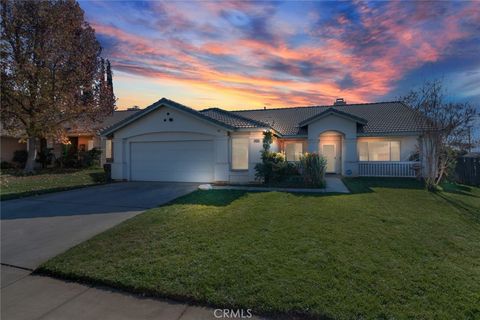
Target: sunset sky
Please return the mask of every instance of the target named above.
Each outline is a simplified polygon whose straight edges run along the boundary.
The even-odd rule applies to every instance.
[[[119,110],[134,105],[144,107],[164,96],[195,108],[216,106],[228,109],[330,104],[338,97],[344,97],[349,103],[393,100],[424,80],[442,77],[449,89],[451,99],[478,103],[480,99],[480,2],[220,2],[187,2],[181,1],[157,2],[79,1],[89,22],[96,30],[97,37],[104,49],[103,55],[111,60],[114,72],[114,84]]]

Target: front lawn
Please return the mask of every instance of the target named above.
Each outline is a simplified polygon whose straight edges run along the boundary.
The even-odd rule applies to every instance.
[[[139,293],[196,302],[214,306],[251,308],[254,313],[320,318],[357,319],[472,319],[480,317],[480,188],[454,186],[440,194],[427,193],[416,181],[401,180],[347,179],[347,184],[354,194],[344,195],[305,195],[276,192],[252,193],[228,190],[197,191],[170,204],[139,215],[45,263],[38,271],[66,278],[108,285]]]
[[[44,169],[34,174],[24,175],[22,172],[13,170],[2,171],[0,178],[0,199],[5,200],[46,193],[67,190],[87,186],[104,183],[106,182],[105,175],[103,169],[95,168],[93,169]]]

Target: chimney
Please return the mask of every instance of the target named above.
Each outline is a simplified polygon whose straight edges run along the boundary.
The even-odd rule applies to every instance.
[[[345,105],[348,103],[343,99],[345,98],[337,98],[333,105],[336,106],[340,106]]]

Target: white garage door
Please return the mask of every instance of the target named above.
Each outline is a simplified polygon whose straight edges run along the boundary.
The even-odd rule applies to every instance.
[[[166,181],[189,182],[209,182],[213,181],[214,173],[214,162],[213,141],[188,141],[136,142],[131,144],[130,152],[131,154],[131,180],[142,181]]]

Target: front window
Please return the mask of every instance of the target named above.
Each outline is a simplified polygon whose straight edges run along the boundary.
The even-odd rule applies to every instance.
[[[303,144],[300,142],[289,142],[291,143],[286,143],[285,148],[285,153],[287,162],[288,161],[300,161],[300,158],[303,152]]]
[[[357,146],[358,148],[359,161],[400,161],[400,141],[370,141],[368,142],[359,142]]]
[[[232,138],[232,154],[231,152],[232,168],[234,170],[248,170],[249,154],[249,138]]]

